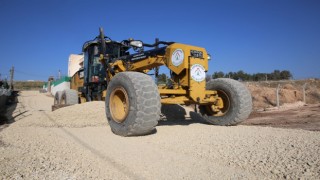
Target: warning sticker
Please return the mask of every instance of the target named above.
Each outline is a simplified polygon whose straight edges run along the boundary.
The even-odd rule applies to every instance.
[[[182,49],[177,49],[172,53],[171,60],[173,65],[175,66],[179,66],[181,63],[182,65],[182,63],[184,59],[184,53]]]
[[[206,72],[205,74],[205,69],[202,65],[198,64],[194,64],[191,68],[190,70],[191,78],[195,81],[200,82],[204,80],[205,80]]]

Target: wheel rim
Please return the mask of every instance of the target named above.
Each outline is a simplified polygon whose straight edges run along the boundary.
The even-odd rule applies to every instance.
[[[63,105],[67,104],[66,103],[65,98],[65,96],[62,96],[60,100],[60,104]]]
[[[119,88],[116,88],[111,92],[109,104],[110,112],[113,119],[115,121],[118,123],[122,123],[126,118],[128,114],[129,110],[129,104],[128,95],[125,89],[121,87],[117,87]]]
[[[220,90],[216,91],[218,92],[218,96],[222,99],[223,103],[223,108],[219,109],[220,111],[217,112],[214,105],[210,105],[206,106],[206,108],[209,114],[213,116],[223,116],[229,112],[231,103],[230,100],[229,95],[225,92]]]
[[[222,109],[219,110],[221,111],[217,113],[216,116],[222,116],[228,113],[229,112],[231,103],[230,100],[229,96],[226,92],[222,91],[218,91],[218,94],[220,98],[221,96],[224,105]]]
[[[86,98],[82,96],[80,98],[80,103],[85,103],[86,102]]]

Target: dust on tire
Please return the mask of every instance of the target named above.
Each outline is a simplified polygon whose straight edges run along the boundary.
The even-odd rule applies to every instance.
[[[203,118],[210,123],[216,125],[235,125],[247,119],[250,114],[252,110],[252,100],[251,95],[248,89],[241,83],[232,79],[222,78],[212,80],[207,83],[207,90],[218,90],[218,95],[223,96],[227,96],[230,101],[228,105],[228,109],[224,114],[220,116],[216,116],[207,110],[206,106],[200,106],[200,112]]]
[[[160,98],[157,86],[154,82],[151,77],[145,74],[136,72],[122,72],[115,75],[112,79],[108,87],[105,103],[106,111],[106,115],[108,119],[112,132],[118,135],[125,136],[130,136],[143,135],[151,133],[155,128],[160,118],[160,111],[161,107]],[[110,111],[110,97],[112,92],[118,88],[123,88],[126,92],[128,96],[129,104],[129,111],[125,118],[122,122],[118,122],[114,120]]]

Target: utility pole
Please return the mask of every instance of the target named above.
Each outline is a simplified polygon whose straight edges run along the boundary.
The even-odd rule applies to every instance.
[[[305,91],[307,84],[306,82],[303,86],[303,101],[306,105],[306,93]]]
[[[265,76],[266,81],[268,81],[268,77],[266,73]]]
[[[280,84],[278,84],[278,86],[276,90],[276,101],[277,107],[279,110],[280,107],[279,96]]]
[[[13,89],[13,85],[14,71],[14,66],[12,66],[12,68],[10,70],[10,89],[14,90]]]
[[[58,74],[58,79],[61,79],[61,73],[60,68]]]

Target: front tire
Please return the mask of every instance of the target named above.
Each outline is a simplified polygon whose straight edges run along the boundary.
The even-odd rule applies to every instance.
[[[114,133],[121,136],[132,136],[143,135],[148,134],[154,130],[160,118],[160,112],[161,106],[159,93],[156,85],[150,76],[146,75],[142,73],[134,72],[122,72],[115,75],[110,82],[108,86],[107,93],[105,101],[106,113],[107,118],[112,131]]]
[[[62,93],[62,91],[58,91],[55,93],[54,100],[54,105],[60,105],[60,100]]]
[[[71,105],[78,104],[78,92],[76,90],[70,89],[65,89],[67,90],[63,90],[61,96],[60,100],[60,104],[65,105]]]
[[[229,126],[238,124],[243,121],[247,119],[250,114],[252,110],[252,98],[250,93],[248,89],[241,83],[232,79],[222,78],[212,80],[207,83],[207,90],[215,90],[218,92],[218,96],[222,98],[224,106],[219,112],[212,111],[211,105],[202,105],[198,108],[200,108],[200,112],[203,118],[210,123],[216,125]]]

